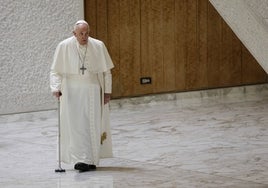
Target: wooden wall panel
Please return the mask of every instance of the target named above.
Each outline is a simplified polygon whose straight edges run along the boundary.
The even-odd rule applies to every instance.
[[[139,0],[131,0],[133,1],[125,0],[121,0],[120,3],[120,69],[124,71],[120,71],[121,79],[121,86],[120,90],[121,92],[121,96],[128,96],[133,94],[137,92],[136,88],[139,87],[140,65],[140,26],[139,22],[140,20],[140,16],[139,12],[140,12]]]
[[[116,67],[112,70],[113,76],[113,97],[115,98],[167,92],[173,92],[215,88],[268,82],[268,78],[266,74],[221,17],[208,0],[99,0],[85,0],[85,17],[91,26],[91,36],[101,39],[106,45]],[[146,85],[140,85],[140,77],[152,77],[152,84]]]
[[[97,30],[96,32],[97,24],[97,0],[85,0],[84,4],[86,5],[84,7],[85,11],[84,9],[85,15],[85,20],[89,23],[90,27],[90,34],[92,37],[96,37]]]
[[[131,92],[136,94],[134,95],[139,95],[143,94],[141,91],[140,79],[141,71],[141,61],[140,57],[141,51],[141,39],[140,18],[140,0],[133,0],[129,2],[129,9],[131,21],[130,19],[131,33],[131,35],[129,39],[131,40],[131,55],[132,57],[131,62],[127,62],[133,64],[133,78],[132,82],[133,88],[133,92]],[[127,83],[130,84],[132,83]]]
[[[141,28],[141,56],[141,60],[140,58],[141,64],[141,72],[140,77],[148,77],[152,76],[153,70],[153,45],[151,45],[153,42],[153,35],[152,35],[154,27],[153,22],[153,11],[151,3],[151,0],[142,0],[141,2],[140,0],[141,10],[141,24],[140,22]],[[152,80],[152,84],[145,85],[141,86],[141,91],[139,91],[143,94],[146,94],[153,93],[153,89],[155,82],[154,77]]]
[[[208,19],[208,1],[206,0],[198,0],[198,15],[197,26],[198,32],[197,30],[198,36],[198,44],[197,49],[199,65],[199,76],[198,81],[199,79],[198,86],[200,89],[205,88],[207,88],[208,84],[208,65],[207,61],[208,55],[208,47],[207,49],[208,43],[208,23],[207,25]]]
[[[129,7],[129,1],[127,0],[120,0],[120,4],[119,8],[120,12],[120,60],[120,70],[121,85],[120,90],[121,96],[125,96],[130,95],[133,93],[133,77],[134,77],[133,73],[134,65],[132,61],[132,35],[131,37],[132,31],[132,26],[130,20],[130,15],[131,7]]]
[[[152,48],[153,46],[152,66],[152,70],[153,70],[152,74],[153,84],[153,92],[157,93],[162,91],[163,89],[164,81],[163,76],[164,78],[163,60],[164,62],[163,49],[163,30],[166,28],[163,28],[163,23],[162,16],[163,12],[162,9],[164,1],[160,0],[153,0],[155,1],[151,1],[153,14],[153,34],[152,32],[153,37]]]
[[[186,54],[187,61],[186,68],[186,88],[187,90],[191,90],[197,87],[198,86],[199,74],[199,70],[198,51],[198,47],[197,49],[198,42],[197,38],[198,34],[197,27],[197,9],[198,9],[196,0],[188,0],[187,2],[186,25],[186,31],[187,29],[186,36],[185,36],[187,41]]]
[[[113,79],[113,97],[120,97],[121,95],[121,82],[120,75],[121,77],[120,70],[120,20],[120,8],[119,10],[120,4],[120,0],[110,0],[108,1],[107,10],[107,16],[108,22],[107,31],[108,45],[107,47],[113,61],[115,67],[112,71]]]
[[[186,48],[187,44],[186,43],[186,36],[185,38],[187,31],[186,23],[187,13],[187,0],[181,0],[179,1],[175,1],[175,55],[176,63],[174,68],[176,71],[175,79],[176,83],[176,90],[181,91],[185,90],[186,86],[186,63],[187,65]]]
[[[107,6],[107,1],[109,0],[97,0],[96,5],[96,10],[97,8],[96,15],[97,19],[96,26],[96,38],[101,38],[103,42],[107,45],[107,41],[108,27]]]
[[[162,23],[162,31],[165,30],[165,32],[163,32],[162,49],[163,47],[163,84],[164,84],[162,88],[166,91],[172,91],[176,90],[176,78],[175,80],[176,71],[174,68],[176,64],[175,55],[175,6],[174,8],[175,1],[173,0],[166,0],[163,6]]]
[[[220,80],[221,78],[221,69],[220,71],[221,63],[221,45],[222,39],[221,41],[222,33],[222,20],[217,12],[211,4],[209,4],[208,7],[208,61],[207,59],[208,67],[208,87],[210,88],[219,87],[223,86]]]

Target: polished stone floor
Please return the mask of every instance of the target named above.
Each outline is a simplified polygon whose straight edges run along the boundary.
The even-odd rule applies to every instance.
[[[146,188],[193,188],[268,188],[268,86],[264,85],[243,87],[150,96],[129,99],[113,100],[111,104],[111,123],[114,152],[114,158],[108,159],[103,159],[97,171],[81,173],[74,170],[72,165],[61,164],[67,171],[63,173],[55,173],[54,170],[57,166],[56,154],[57,142],[57,110],[0,116],[0,187],[7,188],[107,188],[125,188],[129,187]]]

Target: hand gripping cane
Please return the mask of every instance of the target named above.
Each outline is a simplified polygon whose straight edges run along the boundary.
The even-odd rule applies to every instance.
[[[61,131],[60,122],[60,97],[62,95],[60,92],[60,96],[58,97],[58,169],[55,169],[55,172],[65,172],[65,169],[62,169],[61,166],[61,148],[60,141],[61,137],[60,134],[61,136],[60,131]]]

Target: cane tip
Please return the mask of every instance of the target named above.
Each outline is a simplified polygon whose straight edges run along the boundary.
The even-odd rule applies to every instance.
[[[65,169],[55,169],[55,172],[65,172]]]

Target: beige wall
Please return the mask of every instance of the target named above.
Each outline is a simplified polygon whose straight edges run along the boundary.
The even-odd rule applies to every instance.
[[[0,34],[1,32],[0,49],[1,53],[0,60],[0,114],[3,114],[51,109],[55,107],[55,101],[51,96],[49,89],[49,79],[48,75],[54,51],[59,41],[71,35],[72,27],[76,20],[84,17],[83,6],[83,0],[29,0],[25,1],[17,0],[12,1],[4,0],[0,0]]]

